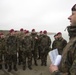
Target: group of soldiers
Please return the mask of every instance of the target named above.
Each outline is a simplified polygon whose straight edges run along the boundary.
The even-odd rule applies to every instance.
[[[6,35],[5,35],[2,33],[0,33],[0,69],[2,69],[4,65],[5,69],[9,69],[8,70],[9,73],[13,68],[16,72],[18,70],[17,68],[17,64],[20,65],[22,65],[22,69],[25,70],[27,65],[29,69],[32,70],[32,62],[34,59],[34,65],[38,66],[38,61],[36,60],[40,59],[41,61],[41,66],[47,66],[47,56],[49,51],[54,49],[58,49],[59,54],[62,54],[63,50],[67,43],[67,41],[62,37],[62,33],[60,32],[58,32],[58,33],[54,35],[55,41],[54,39],[53,43],[51,42],[51,38],[47,35],[47,31],[46,30],[42,31],[39,32],[39,34],[34,30],[36,29],[32,29],[32,30],[30,33],[29,30],[25,30],[22,28],[21,27],[20,31],[16,31],[13,29],[9,30],[8,34]],[[52,44],[52,48],[51,47]]]
[[[16,72],[18,70],[17,68],[17,64],[20,65],[22,65],[22,69],[25,70],[28,63],[28,67],[31,71],[32,67],[32,60],[34,60],[34,65],[38,66],[37,58],[38,59],[42,60],[41,61],[41,66],[47,66],[47,58],[48,52],[49,52],[51,48],[50,49],[51,44],[51,40],[49,36],[48,37],[47,32],[46,30],[42,31],[41,30],[39,35],[35,30],[36,29],[32,29],[32,30],[30,33],[29,30],[25,30],[22,28],[21,27],[20,31],[16,31],[13,29],[9,30],[9,33],[6,35],[5,35],[2,33],[0,33],[0,69],[4,68],[2,67],[4,66],[8,71],[9,73],[13,68]]]

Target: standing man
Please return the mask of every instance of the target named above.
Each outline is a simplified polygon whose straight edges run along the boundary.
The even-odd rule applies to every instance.
[[[2,69],[2,66],[3,58],[2,58],[5,51],[5,37],[3,33],[0,33],[0,69]]]
[[[53,41],[52,49],[58,49],[59,54],[62,55],[63,50],[67,44],[67,41],[62,37],[62,33],[60,32],[58,32],[55,37],[56,38],[54,42]]]
[[[25,36],[23,37],[23,39],[22,39],[22,59],[24,60],[22,61],[23,62],[22,64],[23,64],[23,70],[25,70],[26,69],[26,64],[28,64],[28,67],[31,71],[32,67],[31,67],[32,66],[32,40],[31,40],[31,37],[28,30],[25,32]],[[28,57],[28,60],[27,60]],[[27,62],[27,63],[26,63]]]
[[[62,59],[60,64],[59,67],[52,64],[51,64],[49,69],[51,73],[51,75],[76,75],[76,4],[72,7],[71,11],[72,9],[72,13],[71,16],[68,17],[68,19],[69,19],[71,23],[70,26],[67,27],[68,32],[69,34],[70,40],[66,47],[65,48],[62,55]]]
[[[40,33],[38,37],[38,59],[41,59],[41,44],[40,39],[42,38],[43,34],[43,32],[41,30]]]
[[[38,48],[38,36],[35,30],[36,29],[32,29],[31,35],[32,41],[32,52],[34,60],[34,64],[37,66],[38,65],[37,62],[37,54],[38,50],[37,52]]]
[[[52,50],[55,49],[56,49],[56,44],[58,37],[56,33],[54,36],[54,40],[52,44]]]
[[[18,47],[19,48],[18,55],[18,65],[22,65],[21,64],[23,60],[22,59],[22,43],[21,42],[24,35],[24,29],[22,28],[21,27],[18,37],[19,41],[18,39],[19,44]]]
[[[41,66],[44,66],[42,65],[47,66],[47,57],[50,47],[51,43],[51,39],[50,38],[47,34],[47,31],[45,29],[43,32],[43,35],[41,39],[40,40],[41,46],[40,44],[41,52]]]
[[[16,72],[17,70],[17,39],[15,35],[14,29],[11,29],[10,32],[10,34],[7,39],[6,42],[7,48],[6,49],[8,64],[7,62],[8,66],[8,71],[9,73],[12,69],[12,65],[13,67],[13,68]]]

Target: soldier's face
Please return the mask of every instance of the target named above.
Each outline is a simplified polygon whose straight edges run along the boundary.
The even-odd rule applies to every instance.
[[[58,36],[59,38],[62,37],[62,34],[59,34]]]
[[[59,37],[57,36],[53,37],[56,39]]]
[[[15,33],[16,32],[12,32],[11,35],[14,35]]]
[[[69,25],[73,25],[71,26],[76,25],[76,11],[72,11],[72,15],[71,15],[67,18],[69,19],[71,24]]]

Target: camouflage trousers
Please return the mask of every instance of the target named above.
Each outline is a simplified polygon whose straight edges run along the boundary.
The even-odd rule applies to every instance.
[[[22,60],[23,64],[22,62],[23,66],[26,66],[26,60],[29,67],[30,66],[32,65],[32,52],[23,51],[22,54],[22,58],[23,62]]]
[[[11,64],[16,65],[17,63],[17,54],[7,54],[7,59],[6,57],[7,60],[7,64],[9,65],[13,65]]]
[[[19,51],[18,54],[18,64],[20,65],[23,60],[22,59],[22,51]]]
[[[0,62],[2,62],[2,54],[0,52]]]
[[[41,53],[41,63],[44,65],[48,64],[47,63],[47,55],[44,51],[44,53]]]

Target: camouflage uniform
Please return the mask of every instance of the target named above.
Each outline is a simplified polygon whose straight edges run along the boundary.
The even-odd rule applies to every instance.
[[[19,47],[18,56],[18,65],[21,65],[22,59],[22,43],[21,43],[23,36],[24,38],[24,33],[22,32],[20,32],[18,36],[18,49]]]
[[[2,69],[2,64],[3,58],[2,58],[4,53],[5,47],[5,38],[0,37],[0,69]]]
[[[40,41],[41,45],[40,44],[41,48],[40,46],[41,50],[41,66],[45,65],[46,67],[47,63],[47,57],[51,43],[51,40],[49,36],[45,35],[43,35]]]
[[[57,42],[59,40],[55,39],[52,44],[52,50],[57,48],[56,44],[57,45],[56,41]]]
[[[6,43],[7,47],[6,50],[8,63],[8,67],[10,67],[8,69],[9,73],[12,69],[12,64],[13,66],[13,68],[16,72],[17,70],[17,66],[16,68],[17,64],[16,66],[17,62],[17,40],[16,36],[12,35],[11,35],[7,38]]]
[[[38,38],[37,40],[38,37],[36,31],[35,33],[31,33],[32,41],[32,52],[34,60],[34,64],[37,66],[38,65],[37,62],[37,54],[38,50],[37,52],[38,48]]]
[[[67,42],[66,40],[61,37],[59,38],[58,38],[55,40],[54,41],[52,45],[52,49],[58,49],[59,54],[61,55],[65,46],[66,46]]]
[[[59,65],[59,71],[56,72],[53,72],[51,75],[76,75],[76,26],[68,26],[68,32],[70,37],[70,41],[68,42],[67,46],[64,48],[63,55],[62,55],[62,59],[60,65]],[[59,72],[60,71],[60,72]]]
[[[33,68],[31,68],[32,62],[32,50],[31,52],[32,42],[31,38],[28,34],[28,36],[25,36],[22,41],[22,52],[23,64],[23,70],[27,69],[26,68],[26,58],[28,58],[28,68],[31,69]]]
[[[42,34],[38,36],[38,59],[42,58],[41,57],[41,42],[40,41],[43,35],[44,34]]]
[[[6,39],[7,39],[5,35],[3,35],[2,40],[2,51],[3,55],[2,56],[4,57],[3,60],[3,62],[6,70],[8,68],[7,63],[7,59],[6,46]]]

